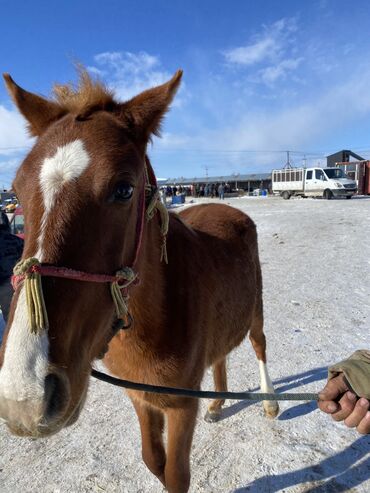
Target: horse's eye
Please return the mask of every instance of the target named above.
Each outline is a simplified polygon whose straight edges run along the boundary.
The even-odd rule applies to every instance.
[[[132,198],[134,188],[129,184],[124,182],[117,184],[115,191],[110,198],[111,203],[112,202],[123,202],[127,201]]]

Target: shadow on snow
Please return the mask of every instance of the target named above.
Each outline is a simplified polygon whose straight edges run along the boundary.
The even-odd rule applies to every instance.
[[[352,444],[344,450],[332,456],[321,461],[320,463],[294,471],[275,475],[262,477],[255,480],[247,486],[234,490],[234,493],[272,493],[284,491],[288,488],[299,484],[308,483],[317,483],[313,485],[307,485],[306,493],[339,493],[348,491],[370,478],[370,459],[369,455],[370,437],[365,436],[358,439]],[[364,458],[361,463],[354,464]]]
[[[290,487],[305,483],[312,483],[306,485],[305,493],[338,493],[345,492],[370,479],[370,459],[369,455],[370,445],[370,435],[359,438],[344,450],[313,465],[294,471],[258,478],[248,485],[237,489],[233,493],[273,493],[284,491]],[[316,381],[327,380],[327,367],[320,367],[298,374],[275,380],[274,384],[277,392],[284,392]],[[317,408],[317,403],[312,401],[296,405],[284,411],[278,419],[282,421],[292,419],[309,413]],[[249,401],[240,401],[223,409],[221,420],[225,419],[234,415],[253,404]],[[250,391],[258,391],[257,387]]]
[[[327,379],[327,367],[319,367],[299,374],[286,377],[273,381],[276,392],[281,393],[317,381]],[[314,401],[296,405],[286,410],[279,416],[278,420],[289,420],[309,413],[316,409],[318,404]],[[219,421],[222,421],[236,414],[250,406],[255,404],[255,402],[247,401],[239,401],[229,406],[223,408]],[[259,388],[250,389],[251,393],[260,389]]]

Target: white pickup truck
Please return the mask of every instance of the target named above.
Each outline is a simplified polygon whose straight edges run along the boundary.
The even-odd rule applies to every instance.
[[[290,199],[291,196],[314,197],[322,197],[326,199],[330,199],[334,197],[345,197],[349,200],[357,191],[357,185],[355,181],[347,177],[341,168],[333,167],[327,168],[288,168],[272,171],[272,189],[273,193],[278,193],[285,199]]]

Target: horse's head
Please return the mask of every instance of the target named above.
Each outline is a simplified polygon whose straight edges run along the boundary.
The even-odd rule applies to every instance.
[[[83,72],[77,90],[70,86],[56,86],[54,100],[48,100],[23,90],[6,74],[5,79],[10,94],[27,121],[31,132],[37,138],[35,145],[18,170],[14,183],[14,189],[23,207],[26,233],[23,259],[37,257],[43,266],[63,267],[90,273],[114,275],[122,266],[131,266],[137,253],[145,180],[145,159],[146,146],[152,134],[158,134],[161,121],[179,85],[182,74],[180,70],[169,82],[144,92],[124,104],[116,102],[110,92]],[[48,323],[34,331],[30,319],[30,289],[26,281],[20,283],[13,298],[6,332],[0,354],[0,415],[14,433],[32,436],[44,436],[55,432],[76,420],[85,398],[92,361],[103,353],[112,335],[112,324],[116,317],[109,284],[88,282],[54,277],[41,277]]]

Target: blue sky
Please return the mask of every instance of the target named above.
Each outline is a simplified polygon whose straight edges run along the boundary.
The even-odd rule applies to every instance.
[[[351,148],[366,158],[370,156],[370,3],[365,0],[262,1],[240,0],[228,1],[118,1],[108,0],[58,1],[19,1],[0,3],[0,63],[2,72],[9,72],[20,85],[31,91],[48,95],[54,82],[67,82],[75,79],[73,62],[79,60],[115,90],[118,97],[124,100],[150,86],[164,82],[179,68],[184,68],[184,82],[164,125],[162,139],[155,139],[149,152],[158,177],[170,177],[214,175],[267,171],[285,164],[285,150],[290,149],[294,165],[301,166],[305,156],[308,164],[324,163],[324,155],[345,148]],[[32,144],[24,129],[24,123],[11,103],[3,85],[0,89],[0,185],[9,185],[18,165]]]

